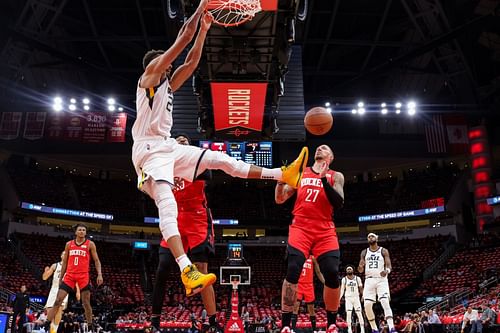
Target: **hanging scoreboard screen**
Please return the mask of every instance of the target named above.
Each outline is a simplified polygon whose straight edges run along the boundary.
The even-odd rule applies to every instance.
[[[272,142],[267,141],[257,142],[240,142],[218,141],[205,141],[200,141],[199,146],[202,148],[227,154],[232,157],[238,160],[242,160],[247,163],[263,167],[272,168]]]
[[[243,251],[242,244],[240,243],[229,243],[228,246],[228,259],[243,259]]]

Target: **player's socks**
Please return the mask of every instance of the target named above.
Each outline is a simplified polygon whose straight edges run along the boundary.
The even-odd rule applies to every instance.
[[[336,325],[337,313],[337,311],[327,311],[327,327],[330,327],[331,324]]]
[[[291,324],[292,330],[295,330],[296,328],[297,320],[298,315],[292,313],[291,320]]]
[[[51,322],[49,326],[50,327],[49,329],[49,333],[57,333],[57,328],[55,324]]]
[[[189,258],[188,258],[186,254],[184,254],[176,258],[176,261],[178,264],[181,272],[183,272],[185,268],[191,265],[192,265],[192,263]]]
[[[374,331],[378,332],[377,324],[376,323],[375,319],[371,319],[373,320],[369,320],[370,327],[372,328],[372,332],[376,332]]]
[[[316,331],[316,316],[314,315],[310,315],[310,319],[311,325],[313,332]]]
[[[209,325],[212,326],[216,326],[217,324],[216,319],[216,315],[214,314],[210,316],[209,317]]]
[[[387,318],[387,323],[390,330],[394,329],[394,322],[392,317],[388,317],[390,318]]]
[[[263,168],[262,171],[261,175],[261,179],[267,179],[278,180],[282,179],[282,170],[279,168],[267,169],[269,168]]]
[[[286,327],[290,327],[291,322],[292,314],[291,312],[283,312],[282,315],[282,328]]]

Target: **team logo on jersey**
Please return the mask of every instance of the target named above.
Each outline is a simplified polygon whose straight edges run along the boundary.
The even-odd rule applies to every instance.
[[[80,246],[83,248],[87,248],[87,246],[85,245]]]

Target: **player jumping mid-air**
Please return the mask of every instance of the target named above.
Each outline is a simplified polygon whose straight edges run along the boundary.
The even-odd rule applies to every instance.
[[[192,296],[215,282],[216,278],[214,274],[203,274],[193,265],[185,253],[177,224],[177,206],[172,188],[175,176],[191,182],[208,169],[219,169],[234,177],[263,179],[283,181],[293,187],[298,185],[308,157],[307,147],[303,149],[297,160],[287,167],[271,169],[262,168],[239,161],[224,154],[192,146],[180,145],[171,137],[173,102],[173,95],[192,74],[197,67],[200,59],[205,38],[213,19],[210,13],[205,11],[209,0],[201,0],[196,12],[185,22],[172,46],[167,51],[155,50],[147,52],[143,59],[144,72],[138,81],[136,93],[137,116],[132,129],[133,144],[132,159],[138,178],[138,188],[147,194],[154,200],[159,212],[159,226],[163,237],[166,241],[181,271],[181,277],[188,296]],[[200,26],[196,39],[183,64],[173,71],[172,64],[194,37],[198,22]],[[248,102],[234,100],[232,105],[236,107]]]

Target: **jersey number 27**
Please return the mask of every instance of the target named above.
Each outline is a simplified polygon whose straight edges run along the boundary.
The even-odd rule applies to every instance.
[[[307,189],[307,193],[305,201],[308,202],[316,202],[316,200],[319,194],[319,190],[317,189]]]

